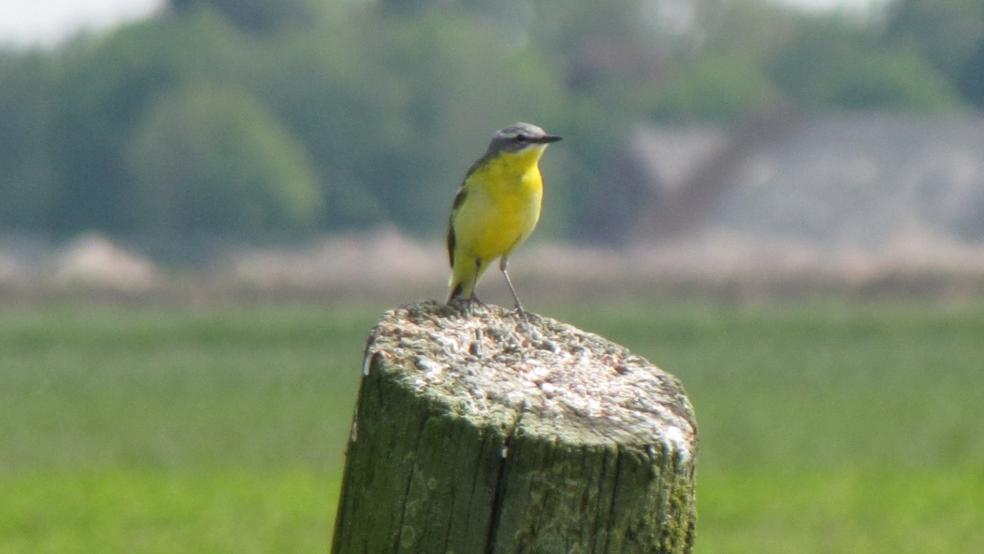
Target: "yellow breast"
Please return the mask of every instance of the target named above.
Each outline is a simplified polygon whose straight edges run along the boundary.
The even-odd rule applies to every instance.
[[[507,254],[531,234],[539,219],[542,196],[542,178],[537,165],[542,149],[530,149],[530,152],[503,155],[475,170],[469,177],[466,183],[467,196],[454,220],[455,231],[459,245],[475,256],[488,260]]]

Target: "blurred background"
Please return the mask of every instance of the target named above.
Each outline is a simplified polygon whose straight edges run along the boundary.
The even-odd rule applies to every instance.
[[[542,160],[547,186],[541,227],[510,265],[526,306],[620,341],[682,378],[695,404],[703,436],[697,552],[966,552],[984,550],[984,96],[984,3],[979,0],[678,0],[560,1],[388,0],[0,0],[0,454],[0,552],[307,552],[327,549],[365,332],[384,309],[420,298],[444,298],[448,270],[442,241],[454,191],[495,130],[522,119],[565,137]],[[508,292],[495,274],[481,285],[484,300],[508,304]]]
[[[550,281],[604,283],[620,280],[662,286],[694,280],[900,286],[894,278],[947,272],[946,286],[977,289],[984,267],[984,118],[984,6],[972,0],[817,3],[707,0],[627,1],[600,8],[589,2],[373,2],[181,0],[47,3],[6,1],[2,10],[0,88],[0,283],[5,289],[84,282],[109,289],[172,289],[170,274],[186,270],[248,287],[292,287],[336,295],[371,286],[405,300],[408,285],[421,295],[443,294],[442,245],[451,199],[468,165],[482,153],[492,132],[518,119],[534,121],[570,139],[544,159],[549,190],[542,224],[518,269]]]

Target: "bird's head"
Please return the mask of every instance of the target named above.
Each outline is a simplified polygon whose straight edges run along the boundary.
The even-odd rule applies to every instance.
[[[502,153],[515,153],[531,151],[542,152],[548,144],[561,140],[560,136],[548,134],[541,127],[528,123],[518,122],[495,133],[489,146],[489,154],[494,155]]]

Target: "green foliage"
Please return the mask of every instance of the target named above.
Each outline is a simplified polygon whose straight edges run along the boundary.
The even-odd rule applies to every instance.
[[[968,101],[979,108],[984,107],[984,40],[982,40],[977,48],[974,52],[965,62],[961,70],[961,76],[957,84]]]
[[[838,19],[820,19],[806,23],[793,41],[784,48],[770,65],[769,71],[780,89],[802,105],[809,108],[886,109],[930,110],[953,107],[959,104],[959,98],[952,85],[921,58],[907,51],[897,51],[880,47],[859,29]]]
[[[984,34],[984,5],[978,0],[939,0],[932,2],[916,0],[895,0],[890,6],[885,33],[885,41],[890,47],[912,50],[939,72],[944,75],[957,87],[967,100],[979,107],[984,106]]]
[[[320,212],[321,197],[303,147],[253,98],[241,90],[199,83],[164,95],[150,109],[145,121],[136,131],[128,149],[129,168],[133,177],[133,187],[127,192],[134,224],[140,231],[178,235],[201,232],[246,234],[254,236],[281,229],[297,229],[311,226]]]
[[[124,198],[128,175],[123,156],[136,125],[143,119],[158,95],[181,82],[197,80],[207,75],[215,79],[224,79],[235,64],[229,61],[238,50],[232,30],[221,20],[206,14],[187,20],[164,18],[133,24],[103,38],[83,39],[55,55],[54,61],[60,69],[54,94],[58,104],[50,128],[55,170],[62,189],[51,215],[55,230],[68,233],[91,228],[113,231],[130,230],[133,219],[125,208]]]
[[[548,127],[550,123],[541,114],[553,113],[550,107],[564,92],[546,77],[551,72],[535,54],[502,46],[491,31],[464,17],[423,14],[413,21],[355,18],[342,25],[327,24],[310,33],[300,33],[286,39],[282,47],[268,52],[256,64],[247,84],[310,149],[319,176],[332,183],[333,202],[325,213],[324,226],[330,229],[369,225],[384,218],[416,232],[433,232],[444,227],[453,194],[471,161],[479,156],[493,130],[522,117],[535,118]],[[459,137],[472,139],[464,144]]]
[[[118,234],[156,228],[164,241],[189,228],[181,220],[151,224],[146,209],[160,200],[165,180],[151,148],[177,148],[176,140],[146,128],[163,101],[203,82],[250,101],[242,136],[279,138],[250,139],[253,148],[271,148],[287,156],[278,170],[268,155],[245,172],[283,180],[293,166],[292,184],[272,194],[261,213],[196,215],[212,223],[192,226],[217,232],[249,231],[257,237],[312,225],[322,230],[365,228],[386,221],[420,234],[443,233],[450,201],[467,166],[479,156],[493,130],[525,118],[569,138],[543,160],[549,187],[543,227],[537,236],[576,236],[632,126],[648,121],[708,120],[725,123],[775,100],[809,110],[852,109],[939,110],[984,103],[984,12],[974,0],[947,0],[931,3],[903,0],[891,2],[882,28],[843,16],[808,14],[759,0],[658,3],[624,0],[608,3],[512,0],[493,4],[470,0],[325,4],[317,0],[172,0],[162,14],[100,36],[83,37],[49,52],[0,53],[0,147],[1,228],[22,228],[68,234],[92,228]],[[232,185],[218,185],[218,179],[244,178],[232,170],[207,181],[211,197],[226,198]],[[211,121],[235,119],[229,110]],[[201,148],[218,148],[215,137]],[[307,201],[313,213],[295,208]],[[142,185],[130,187],[136,174]]]
[[[245,30],[270,31],[290,26],[302,25],[309,22],[319,14],[322,4],[316,0],[168,0],[168,5],[180,14],[202,10],[214,10]]]
[[[923,0],[896,0],[889,5],[885,34],[886,41],[895,47],[916,50],[932,65],[946,75],[957,76],[966,61],[973,56],[984,38],[984,5],[978,0],[936,0],[930,3]]]
[[[792,8],[764,0],[732,0],[723,5],[707,35],[704,51],[725,55],[740,56],[746,61],[762,66],[770,60],[798,35],[804,22],[819,16],[809,16]]]
[[[18,57],[0,52],[0,148],[0,228],[15,228],[28,229],[51,223],[45,220],[59,192],[56,176],[51,168],[53,162],[51,148],[50,123],[55,107],[55,99],[52,91],[55,78],[51,62],[40,54],[34,53]]]
[[[670,79],[668,84],[658,89],[652,110],[657,119],[679,119],[728,121],[761,107],[776,96],[774,87],[765,74],[753,63],[736,55],[705,56],[680,68],[679,72]]]

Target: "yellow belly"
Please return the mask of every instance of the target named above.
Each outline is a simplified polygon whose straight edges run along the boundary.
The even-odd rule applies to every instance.
[[[472,175],[473,182],[469,183],[466,199],[455,217],[454,228],[459,251],[465,256],[478,258],[487,263],[498,257],[508,254],[531,234],[539,219],[542,196],[542,181],[538,170],[534,168],[518,178],[497,180],[495,175]]]

